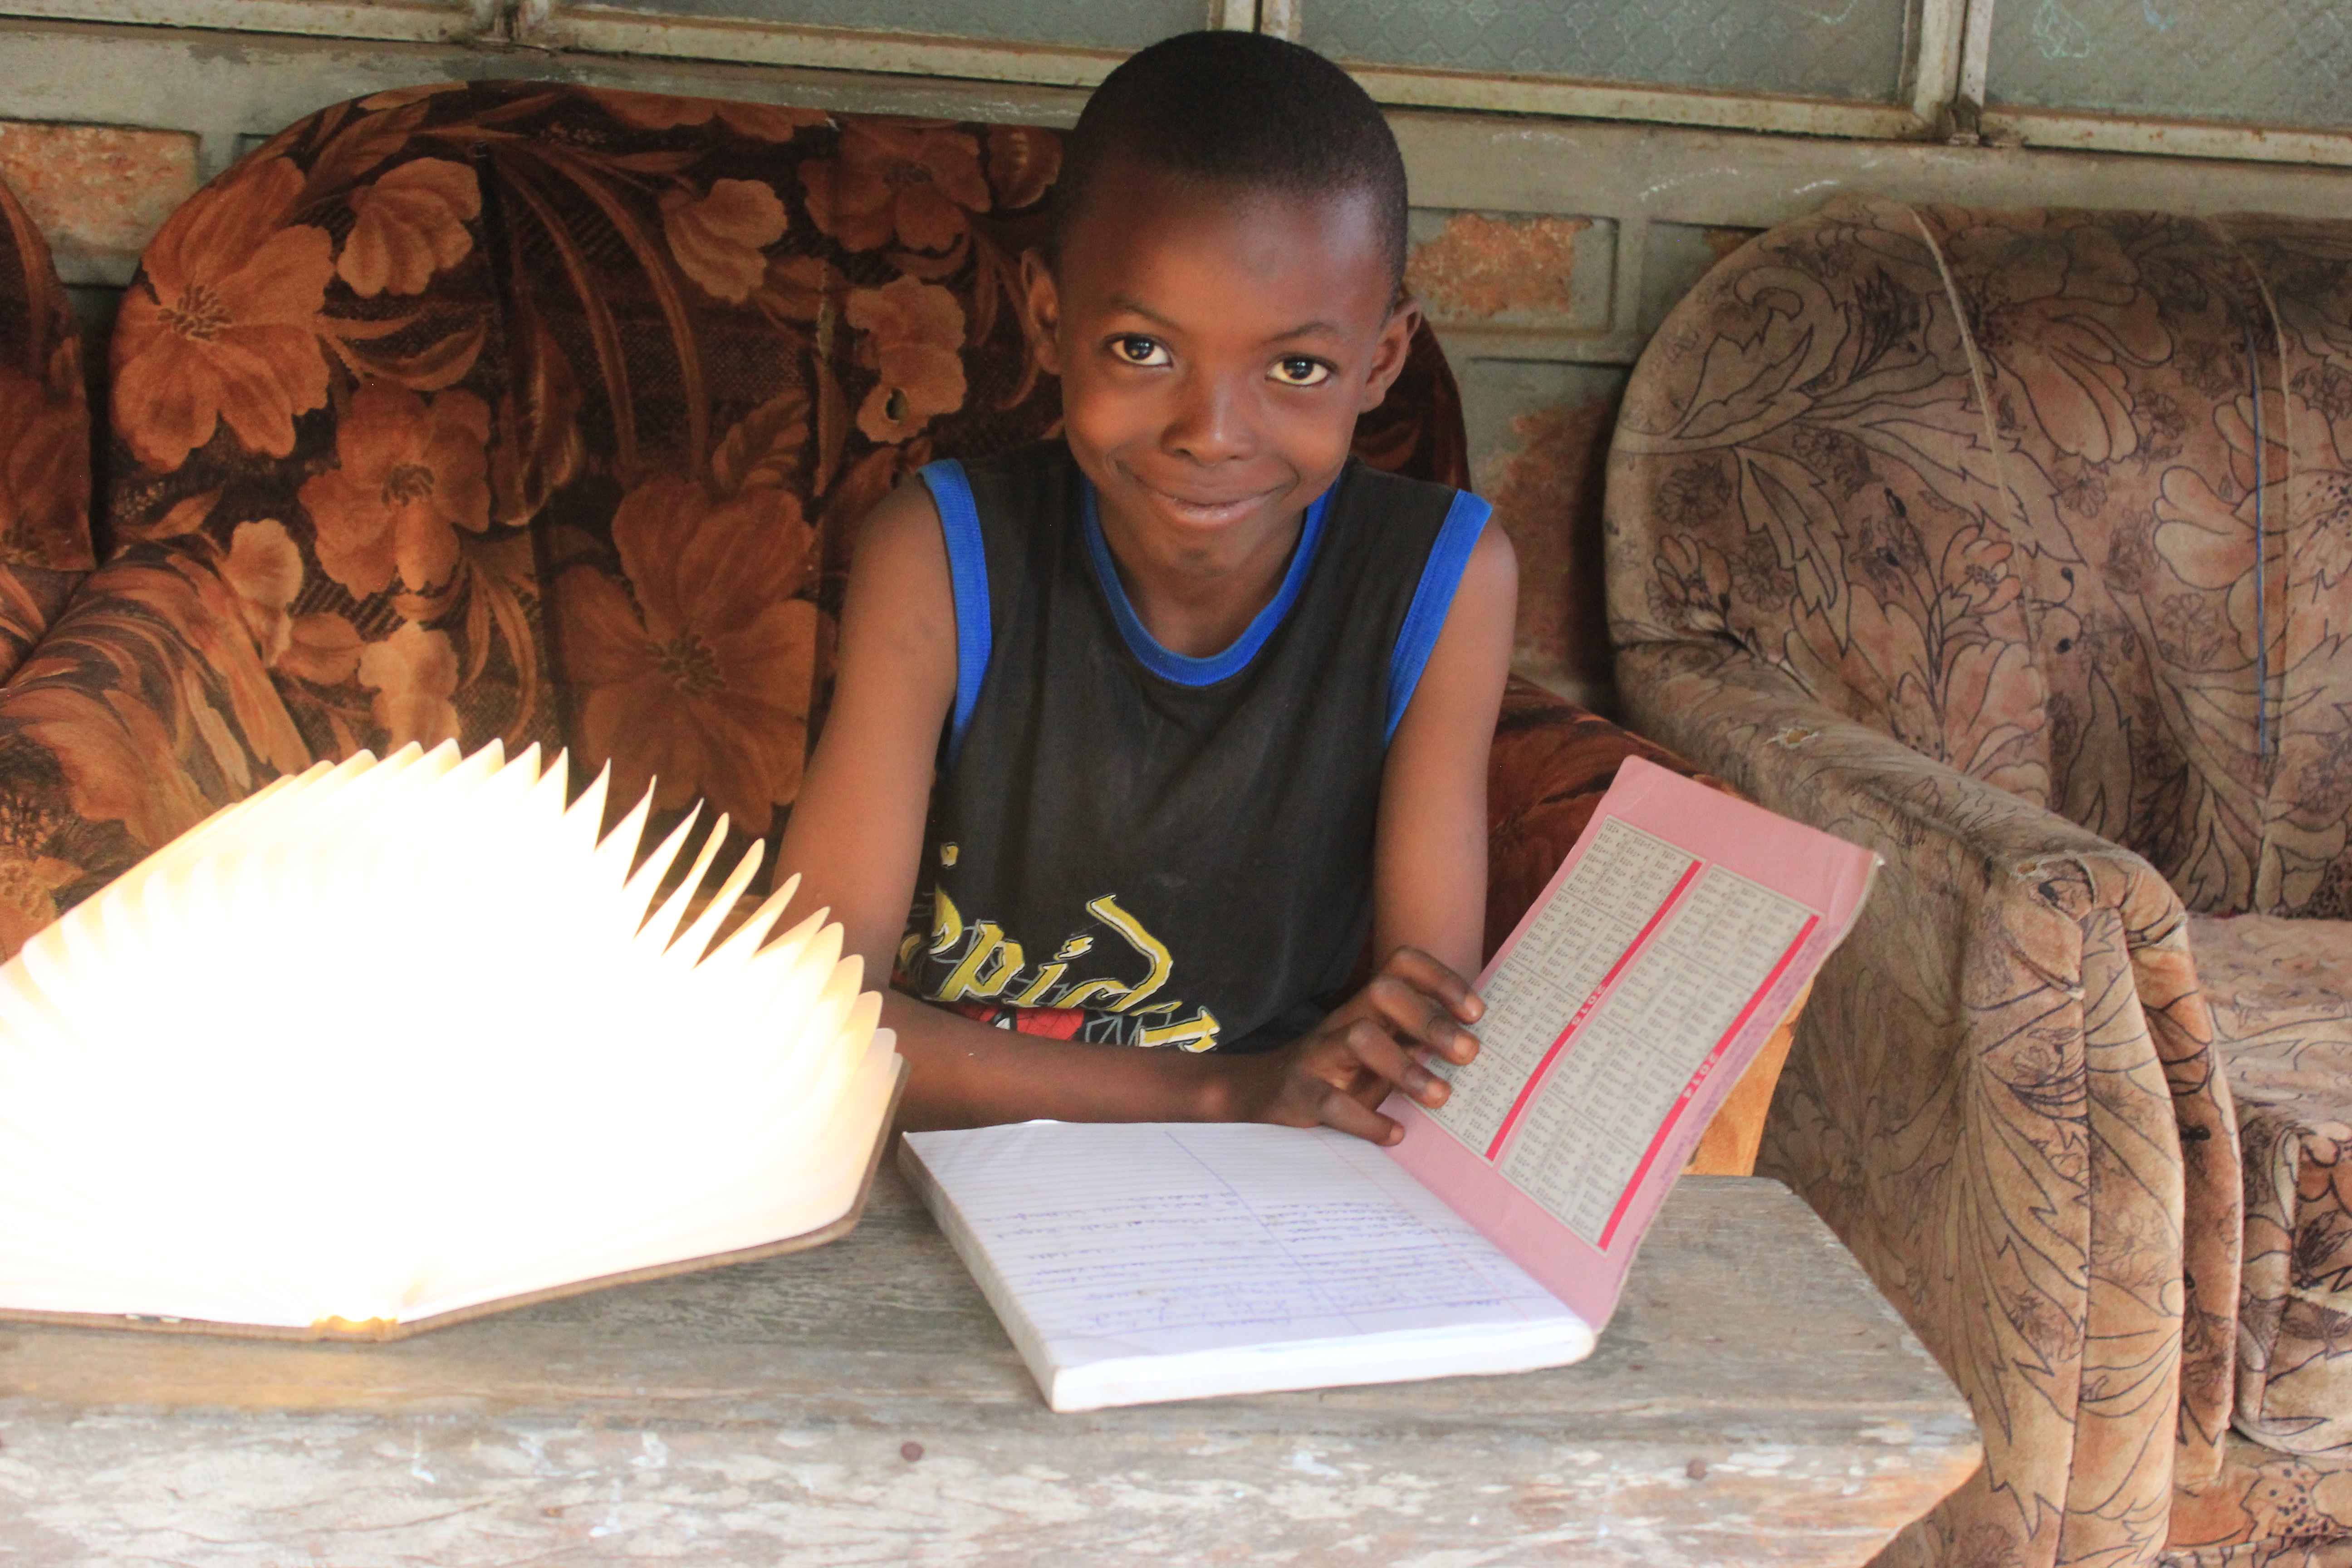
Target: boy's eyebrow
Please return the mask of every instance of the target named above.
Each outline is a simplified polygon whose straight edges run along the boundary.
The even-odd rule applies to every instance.
[[[1120,311],[1142,316],[1165,327],[1174,328],[1180,325],[1171,319],[1150,309],[1131,296],[1114,291],[1109,297],[1109,303]],[[1278,342],[1315,335],[1339,335],[1342,330],[1334,323],[1318,319],[1270,336],[1266,342]]]
[[[1122,292],[1114,291],[1109,298],[1110,304],[1118,311],[1139,315],[1163,326],[1175,327],[1178,323],[1146,306],[1139,300]]]

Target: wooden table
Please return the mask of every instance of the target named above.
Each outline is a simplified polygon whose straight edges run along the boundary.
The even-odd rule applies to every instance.
[[[770,1262],[591,1294],[379,1346],[307,1345],[49,1328],[0,1330],[0,1562],[234,1564],[253,1567],[564,1563],[656,1557],[688,1564],[1250,1563],[1457,1565],[1856,1563],[1972,1473],[1980,1450],[1965,1405],[1824,1226],[1777,1183],[1738,1178],[1686,1178],[1663,1214],[1595,1356],[1557,1372],[1054,1415],[950,1250],[887,1163],[864,1224],[841,1243]]]

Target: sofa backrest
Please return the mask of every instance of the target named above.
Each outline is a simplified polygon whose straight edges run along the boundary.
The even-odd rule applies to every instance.
[[[829,690],[834,629],[857,519],[916,466],[1050,434],[1059,423],[1057,384],[1034,370],[1015,305],[1019,259],[1040,237],[1062,143],[1041,128],[893,120],[518,81],[391,91],[320,111],[268,141],[190,200],[156,237],[126,298],[113,346],[114,525],[126,549],[201,555],[227,584],[301,738],[314,757],[446,738],[568,743],[592,764],[612,763],[622,799],[657,775],[665,808],[704,796],[754,836],[778,826]],[[1466,484],[1460,409],[1443,356],[1424,332],[1403,382],[1359,428],[1359,449],[1382,466]]]
[[[1734,642],[1834,708],[1969,774],[2000,784],[2150,858],[2196,910],[2352,915],[2352,225],[2068,210],[1989,212],[1849,198],[1751,241],[1688,295],[1657,334],[1632,381],[1612,449],[1607,505],[1612,633],[1619,642]]]
[[[0,678],[16,668],[73,586],[94,565],[90,526],[91,438],[77,322],[44,239],[14,194],[0,182]]]

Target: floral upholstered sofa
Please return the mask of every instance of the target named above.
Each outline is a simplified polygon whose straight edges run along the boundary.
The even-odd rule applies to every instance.
[[[69,595],[94,565],[89,514],[91,494],[90,432],[77,326],[42,237],[11,192],[0,184],[0,672],[16,669]]]
[[[80,387],[62,300],[29,226],[7,209],[22,253],[0,341],[0,954],[209,811],[310,762],[416,741],[561,744],[615,774],[617,801],[657,780],[666,814],[705,797],[745,837],[776,836],[827,702],[836,615],[858,519],[894,484],[932,458],[978,454],[1056,428],[1057,384],[1034,370],[1013,300],[1019,257],[1040,237],[1061,143],[1049,130],[827,115],[810,110],[508,82],[418,87],[328,108],[272,138],[193,197],[155,237],[122,306],[111,354],[110,558],[91,572],[88,469],[50,461],[82,447]],[[1686,764],[1531,687],[1513,684],[1493,748],[1489,948],[1549,879],[1626,755]],[[1424,330],[1397,389],[1358,426],[1357,450],[1376,466],[1466,483],[1461,411],[1443,353]],[[1708,1168],[1746,1168],[1771,1078],[1758,1072],[1719,1119]]]
[[[2352,224],[2075,211],[1979,212],[1850,200],[1757,238],[1685,299],[1653,342],[1632,384],[1610,459],[1609,587],[1621,681],[1637,722],[1766,803],[1880,849],[1889,864],[1859,928],[1819,979],[1769,1121],[1762,1169],[1784,1175],[1832,1222],[1968,1392],[1987,1441],[1986,1470],[1908,1540],[1917,1559],[1955,1564],[2352,1563]]]

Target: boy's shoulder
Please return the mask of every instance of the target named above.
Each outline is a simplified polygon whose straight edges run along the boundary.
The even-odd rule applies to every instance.
[[[932,468],[953,467],[955,482],[945,488],[969,495],[973,526],[1009,527],[1023,534],[1049,520],[1075,523],[1079,509],[1081,483],[1079,469],[1065,441],[1055,436],[998,449],[982,456],[933,463]],[[943,488],[935,481],[931,487],[936,493]]]
[[[1372,507],[1389,514],[1430,515],[1442,521],[1454,506],[1457,498],[1467,493],[1444,483],[1403,475],[1374,467],[1359,456],[1351,456],[1334,487],[1336,500],[1349,505]]]
[[[956,464],[971,483],[1017,484],[1050,481],[1070,482],[1077,468],[1066,441],[1056,435],[999,448],[983,456],[942,460]]]

